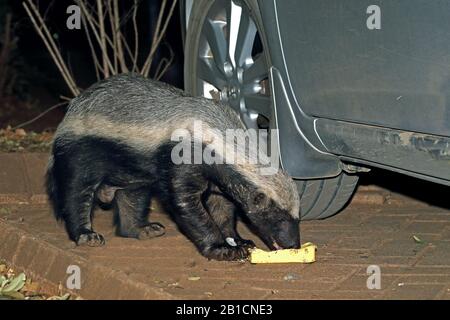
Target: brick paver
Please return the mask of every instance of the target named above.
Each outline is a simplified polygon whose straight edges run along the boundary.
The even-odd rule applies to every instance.
[[[277,265],[252,265],[247,262],[225,262],[209,261],[201,256],[194,247],[178,230],[168,216],[156,209],[151,219],[164,223],[167,233],[162,237],[147,241],[119,238],[114,235],[111,212],[97,211],[94,222],[96,229],[105,235],[107,243],[103,248],[76,247],[67,238],[63,227],[54,220],[43,194],[42,180],[32,174],[45,168],[45,155],[24,155],[14,164],[4,162],[13,158],[0,155],[0,201],[0,242],[0,258],[45,280],[50,285],[65,284],[67,265],[79,265],[82,272],[82,289],[74,292],[85,298],[114,299],[125,298],[178,299],[182,298],[207,299],[450,299],[450,210],[409,199],[405,201],[386,190],[379,194],[390,201],[363,202],[367,194],[358,197],[341,213],[327,220],[303,222],[301,226],[302,241],[311,241],[318,245],[318,261],[310,265],[289,264]],[[367,268],[370,264],[381,267],[381,289],[367,290]],[[244,236],[254,239],[257,244],[262,245],[241,223],[238,227]]]

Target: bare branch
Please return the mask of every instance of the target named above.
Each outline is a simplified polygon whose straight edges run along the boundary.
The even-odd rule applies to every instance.
[[[161,41],[164,36],[176,5],[177,1],[178,0],[173,0],[172,5],[167,16],[163,27],[159,33],[157,35],[156,31],[153,37],[153,41],[151,50],[146,62],[144,65],[142,72],[143,72],[144,76],[148,77],[153,57]]]
[[[79,95],[79,91],[74,80],[65,63],[61,55],[59,48],[57,47],[55,42],[45,23],[45,22],[36,6],[35,5],[31,0],[27,0],[32,10],[35,14],[39,21],[42,29],[47,37],[47,40],[49,44],[52,48],[54,53],[59,60],[62,68],[72,86]]]
[[[128,69],[126,65],[123,48],[120,25],[120,14],[119,9],[118,0],[113,0],[114,12],[115,24],[115,28],[114,32],[117,36],[118,41],[117,44],[118,55],[119,61],[121,68],[121,72],[128,72]]]
[[[100,41],[101,48],[102,50],[103,68],[105,72],[105,78],[107,78],[110,76],[108,62],[109,58],[108,57],[108,53],[106,43],[105,31],[104,22],[103,9],[103,5],[102,0],[97,0],[98,21],[99,25]]]
[[[131,60],[132,58],[133,60],[133,53],[127,41],[123,35],[122,33],[121,35],[122,43],[125,48],[125,49],[127,53]]]
[[[10,69],[8,65],[9,63],[11,50],[13,49],[14,43],[11,39],[11,26],[12,16],[10,13],[6,15],[4,31],[3,38],[3,43],[0,52],[0,98],[4,94],[8,92],[9,88],[13,86],[15,79],[15,75],[13,79],[10,78]]]
[[[162,0],[154,32],[152,36],[150,48],[142,67],[139,66],[139,53],[140,45],[139,41],[138,14],[140,0],[133,0],[133,6],[127,6],[126,13],[119,5],[119,0],[98,0],[94,1],[82,0],[73,0],[82,9],[82,21],[93,62],[97,79],[106,78],[119,73],[138,72],[147,77],[152,69],[152,63],[157,50],[164,38],[178,0],[172,0],[169,7],[169,0]],[[37,0],[24,0],[23,5],[38,34],[43,41],[50,55],[73,95],[78,95],[80,91],[75,82],[66,61],[62,57],[61,52],[51,34],[36,4]],[[174,60],[174,54],[172,49],[169,45],[169,55],[159,61],[153,77],[159,80],[166,72]],[[130,46],[123,32],[132,26],[134,34],[134,45]],[[0,72],[4,73],[5,69],[2,63],[0,50]]]
[[[149,71],[152,63],[153,55],[153,50],[157,36],[159,33],[160,28],[166,4],[167,4],[167,0],[162,0],[161,6],[160,9],[158,16],[157,22],[154,33],[153,33],[151,46],[150,48],[150,52],[142,68],[141,73],[143,74],[147,73],[147,68]]]
[[[23,5],[35,28],[45,45],[57,67],[60,72],[73,95],[77,96],[80,92],[75,83],[75,81],[69,72],[54,41],[43,20],[38,10],[31,1],[32,0],[27,0],[28,6],[26,2],[23,2]],[[32,10],[40,22],[41,26],[39,26],[32,12]]]
[[[132,71],[135,72],[137,71],[138,54],[139,42],[139,37],[137,23],[136,19],[137,15],[138,4],[138,0],[134,0],[133,13],[133,18],[132,18],[134,30],[135,40],[134,47],[133,66]]]
[[[112,44],[113,53],[114,73],[117,74],[118,72],[118,56],[117,45],[118,47],[117,40],[118,42],[117,34],[115,26],[115,21],[114,14],[111,3],[111,0],[106,0],[107,5],[107,9],[112,36],[112,40],[113,46]]]
[[[89,30],[89,28],[86,22],[86,19],[83,14],[82,18],[83,28],[85,32],[89,47],[90,47],[91,54],[93,59],[96,76],[97,81],[101,80],[100,79],[100,72],[104,73],[103,69],[101,67],[96,54]]]
[[[39,119],[46,114],[51,111],[59,107],[67,104],[68,102],[69,101],[65,101],[60,103],[59,103],[52,106],[35,117],[25,122],[19,124],[11,129],[11,130],[15,130],[22,127],[26,126],[34,122]]]
[[[162,58],[157,68],[156,69],[155,74],[153,78],[159,81],[162,77],[167,71],[168,69],[172,64],[175,56],[173,50],[170,45],[166,44],[169,50],[169,58]],[[164,65],[164,68],[161,69],[162,65]]]
[[[81,0],[76,0],[76,3],[79,5],[85,16],[86,20],[89,24],[94,35],[96,40],[100,47],[103,55],[103,48],[101,44],[102,42],[99,34],[95,24],[95,20],[88,10],[88,9],[85,3]],[[106,54],[108,68],[108,70],[112,71],[114,70],[113,66],[110,60]],[[103,70],[103,74],[106,79],[105,73],[106,74],[107,70]],[[105,36],[106,40],[108,40],[107,36],[106,38]],[[112,41],[111,44],[112,46]],[[109,71],[108,72],[109,75]]]

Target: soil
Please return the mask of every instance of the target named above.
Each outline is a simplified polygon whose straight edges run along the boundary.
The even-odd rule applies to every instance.
[[[10,126],[5,129],[0,129],[0,152],[48,152],[50,149],[53,136],[53,132],[47,131],[40,133],[32,132],[28,132],[24,129],[20,128],[13,131]]]

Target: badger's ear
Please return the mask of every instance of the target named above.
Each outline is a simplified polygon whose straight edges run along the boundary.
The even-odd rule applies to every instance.
[[[261,192],[256,192],[252,197],[250,200],[250,208],[253,210],[260,210],[265,208],[269,205],[270,201],[270,198],[265,194]]]

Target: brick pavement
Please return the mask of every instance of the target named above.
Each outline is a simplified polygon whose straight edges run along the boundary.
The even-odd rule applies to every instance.
[[[42,179],[34,173],[44,171],[46,156],[37,154],[20,155],[18,160],[10,155],[0,155],[0,257],[20,269],[24,269],[41,279],[50,287],[65,283],[67,266],[73,264],[80,266],[82,274],[82,288],[75,292],[83,298],[112,299],[184,299],[348,299],[450,299],[450,210],[369,186],[362,188],[349,206],[341,213],[327,220],[306,222],[301,225],[302,241],[311,241],[318,245],[317,262],[310,265],[287,264],[279,265],[252,265],[248,263],[209,261],[201,256],[167,216],[156,208],[151,219],[164,223],[167,231],[165,236],[147,241],[114,237],[111,212],[97,211],[94,222],[96,229],[106,235],[107,245],[101,248],[78,248],[68,241],[63,227],[53,219],[42,191]],[[368,265],[378,265],[381,269],[381,290],[366,288]],[[239,225],[242,235],[257,240],[243,225]],[[413,240],[415,235],[421,242]]]

